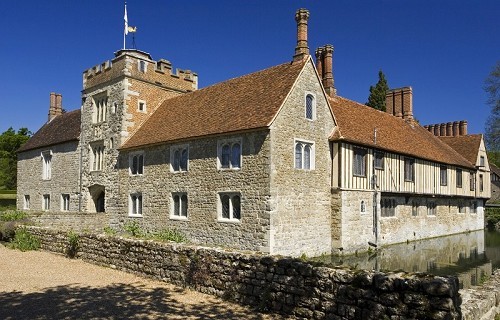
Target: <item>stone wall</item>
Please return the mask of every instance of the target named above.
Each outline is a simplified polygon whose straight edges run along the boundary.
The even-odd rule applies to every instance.
[[[62,194],[68,194],[70,198],[69,211],[74,212],[79,211],[79,194],[80,190],[79,181],[79,163],[80,149],[77,141],[74,141],[18,153],[17,186],[17,209],[24,209],[24,199],[27,194],[30,198],[30,205],[29,210],[43,210],[43,195],[47,194],[50,195],[50,211],[56,212],[61,211],[61,206]],[[41,153],[49,151],[52,153],[51,168],[51,178],[46,180],[42,179],[43,163]]]
[[[76,230],[80,231],[89,230],[101,232],[105,227],[109,226],[109,215],[102,213],[69,212],[57,212],[35,211],[29,211],[29,219],[35,223],[35,225],[40,225],[44,227],[52,228],[60,230]]]
[[[311,319],[460,319],[461,315],[460,307],[461,300],[458,290],[458,280],[454,277],[449,278],[403,273],[383,273],[372,271],[333,269],[314,265],[295,259],[263,255],[254,255],[233,251],[121,238],[102,235],[79,234],[77,257],[86,261],[170,282],[177,285],[190,287],[202,292],[216,295],[232,301],[252,305],[262,310]],[[31,232],[40,237],[43,249],[63,254],[69,245],[68,233],[35,227],[30,227]]]

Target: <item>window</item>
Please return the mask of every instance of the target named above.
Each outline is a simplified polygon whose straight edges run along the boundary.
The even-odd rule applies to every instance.
[[[43,210],[46,211],[50,210],[50,195],[48,194],[44,194],[43,197]]]
[[[395,216],[395,212],[396,204],[395,199],[386,198],[382,198],[380,201],[381,211],[381,216],[384,217],[393,217]]]
[[[456,169],[456,187],[458,188],[462,188],[462,170],[460,169]]]
[[[188,198],[186,193],[172,193],[172,203],[171,216],[169,217],[176,219],[187,219],[188,205]]]
[[[170,151],[170,155],[171,171],[176,172],[184,172],[188,170],[188,162],[189,156],[188,149],[188,145],[183,145],[181,146],[177,146],[171,147]]]
[[[219,196],[220,201],[220,205],[219,216],[220,220],[233,221],[239,221],[241,218],[241,197],[239,193],[220,193]]]
[[[295,144],[295,168],[298,169],[310,170],[314,169],[314,144],[310,142],[296,141]]]
[[[140,60],[138,63],[138,69],[139,71],[144,73],[145,71],[146,73],[146,67],[147,69],[146,65],[147,66],[145,61]]]
[[[142,212],[143,202],[142,194],[138,193],[135,193],[130,195],[129,202],[129,216],[142,216]]]
[[[485,165],[485,158],[484,156],[480,156],[480,162],[479,166],[484,167]]]
[[[93,123],[100,123],[106,121],[106,114],[108,99],[106,95],[104,94],[100,94],[94,97],[93,98]]]
[[[442,186],[446,186],[447,184],[447,167],[445,166],[440,166],[440,185]]]
[[[415,160],[412,158],[404,158],[404,177],[405,181],[414,182],[415,174]]]
[[[101,171],[103,170],[104,158],[104,146],[101,144],[97,145],[92,146],[92,166],[91,170],[94,171]]]
[[[475,190],[475,184],[476,180],[475,177],[475,173],[471,171],[470,173],[469,171],[469,176],[470,190],[473,191]]]
[[[42,153],[42,176],[43,180],[50,180],[51,178],[51,169],[52,155],[52,151],[47,151]]]
[[[477,201],[471,201],[470,204],[470,213],[472,214],[476,214],[477,212]]]
[[[364,201],[361,201],[360,206],[360,211],[361,213],[365,213],[366,211],[366,205]]]
[[[418,211],[419,205],[418,201],[413,201],[412,204],[412,216],[418,216]]]
[[[70,195],[68,194],[62,194],[61,197],[61,211],[69,211],[70,201]]]
[[[231,141],[223,141],[219,142],[218,153],[218,157],[219,169],[241,169],[241,153],[242,155],[241,146],[241,140],[233,140]]]
[[[375,169],[383,170],[384,168],[384,153],[380,151],[375,151],[374,154],[374,165]]]
[[[117,110],[118,106],[117,102],[114,102],[111,110],[112,114],[115,114]]]
[[[144,166],[144,157],[143,153],[136,153],[131,155],[129,159],[129,166],[130,174],[133,175],[141,175],[143,174]]]
[[[482,192],[484,191],[484,187],[483,174],[479,174],[479,191]]]
[[[355,147],[353,149],[353,174],[356,176],[366,176],[366,153],[367,153],[366,149]]]
[[[30,208],[30,195],[24,195],[24,200],[23,209],[29,210]]]
[[[306,94],[305,103],[305,115],[306,119],[313,120],[314,120],[315,116],[315,99],[313,95],[309,93],[310,94]]]
[[[430,216],[435,216],[436,214],[436,203],[433,201],[431,201],[427,203],[427,215]]]
[[[140,112],[144,112],[145,114],[146,110],[146,102],[142,100],[138,100],[138,109],[136,109]]]

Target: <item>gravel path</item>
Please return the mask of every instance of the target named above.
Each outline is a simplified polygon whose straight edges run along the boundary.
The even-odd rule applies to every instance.
[[[277,319],[277,316],[260,314],[248,308],[223,301],[214,297],[161,282],[151,280],[108,268],[98,266],[46,252],[38,251],[23,252],[6,248],[0,244],[0,319]]]

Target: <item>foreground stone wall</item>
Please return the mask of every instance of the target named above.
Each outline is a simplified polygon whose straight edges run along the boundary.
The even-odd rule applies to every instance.
[[[458,290],[458,279],[453,277],[448,278],[400,273],[383,273],[370,271],[335,269],[317,266],[295,259],[263,255],[255,255],[238,252],[176,244],[170,244],[101,235],[79,234],[77,257],[89,262],[95,263],[193,288],[202,292],[216,295],[234,301],[255,306],[259,309],[310,319],[461,319],[460,305],[461,299]],[[64,254],[69,243],[69,235],[65,232],[35,227],[30,227],[31,232],[40,237],[43,249]]]

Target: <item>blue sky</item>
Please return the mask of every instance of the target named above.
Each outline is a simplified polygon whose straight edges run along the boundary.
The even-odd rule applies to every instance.
[[[469,133],[482,133],[489,110],[483,88],[484,80],[500,57],[500,0],[366,0],[362,1],[340,0],[309,1],[285,0],[210,1],[206,0],[127,0],[129,25],[137,26],[136,48],[151,53],[154,60],[163,58],[172,62],[174,68],[189,69],[199,74],[199,88],[292,60],[296,41],[295,10],[302,7],[310,9],[309,30],[309,46],[311,50],[328,43],[335,46],[333,61],[335,84],[339,95],[363,103],[367,101],[369,86],[376,84],[378,71],[383,70],[391,88],[413,86],[414,115],[423,124],[468,120]],[[27,127],[32,131],[38,130],[47,119],[50,91],[63,94],[63,107],[69,111],[81,106],[82,74],[84,70],[114,57],[113,53],[123,47],[123,0],[42,0],[0,1],[0,39],[1,43],[0,76],[0,133],[11,127]],[[128,37],[129,48],[133,39]]]

